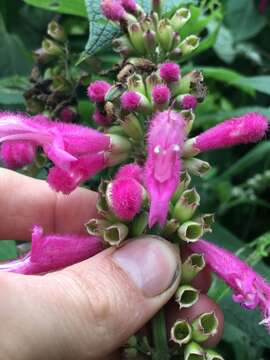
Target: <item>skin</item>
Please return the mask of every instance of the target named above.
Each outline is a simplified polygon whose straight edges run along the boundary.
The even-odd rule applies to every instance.
[[[60,360],[121,359],[119,353],[114,353],[130,336],[143,327],[146,322],[172,297],[179,283],[180,277],[163,293],[152,299],[146,298],[122,269],[112,261],[113,249],[108,249],[92,258],[67,268],[44,276],[26,276],[9,273],[0,273],[0,358],[7,360]],[[84,223],[96,215],[95,207],[97,194],[81,187],[68,196],[54,193],[45,182],[27,177],[8,170],[0,169],[0,239],[30,240],[32,224],[40,224],[46,233],[83,233]],[[215,338],[207,346],[216,344],[221,336],[223,321],[221,310],[205,294],[192,309],[192,313],[179,311],[174,305],[167,305],[168,317],[171,321],[180,317],[191,317],[205,311],[211,311],[214,305],[220,320],[220,328]],[[207,291],[210,284],[209,273],[206,269],[205,275],[201,274],[195,283],[202,291]]]

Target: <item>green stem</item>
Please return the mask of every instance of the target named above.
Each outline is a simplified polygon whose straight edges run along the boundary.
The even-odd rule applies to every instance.
[[[168,347],[167,338],[166,326],[164,310],[159,311],[154,317],[151,322],[152,327],[152,331],[154,346],[154,350],[152,354],[152,359],[155,360],[168,360],[169,358],[169,351]]]

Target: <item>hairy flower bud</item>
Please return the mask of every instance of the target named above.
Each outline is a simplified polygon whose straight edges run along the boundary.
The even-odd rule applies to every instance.
[[[0,150],[0,158],[3,162],[6,167],[12,169],[20,168],[33,162],[36,156],[36,150],[37,146],[33,143],[29,141],[25,141],[7,141],[1,145]]]
[[[99,102],[103,102],[105,99],[106,94],[109,90],[111,87],[111,85],[107,82],[102,80],[98,80],[90,84],[87,90],[88,97],[93,101],[99,103]]]
[[[125,14],[125,10],[120,0],[102,0],[101,3],[101,9],[104,16],[108,19],[114,21],[119,21],[124,18]]]
[[[148,113],[151,109],[151,105],[147,98],[143,95],[137,92],[133,91],[126,91],[121,97],[121,104],[124,109],[130,111],[139,111],[144,113]]]
[[[137,164],[133,163],[132,164],[128,164],[121,167],[118,171],[115,177],[116,179],[125,178],[132,178],[139,182],[141,185],[143,182],[143,171],[142,167]]]
[[[157,107],[160,110],[165,108],[169,103],[171,95],[170,89],[165,85],[160,84],[162,85],[157,85],[153,88],[152,93],[152,98],[154,103]]]

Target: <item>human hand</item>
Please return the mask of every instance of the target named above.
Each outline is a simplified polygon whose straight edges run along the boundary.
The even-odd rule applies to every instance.
[[[43,276],[27,276],[8,273],[0,273],[0,289],[1,293],[0,308],[0,359],[21,360],[63,359],[68,360],[100,359],[111,358],[120,359],[120,354],[110,355],[122,345],[133,334],[137,331],[162,307],[168,302],[176,290],[180,280],[179,254],[176,247],[165,241],[155,237],[146,236],[139,240],[127,242],[119,249],[108,249],[90,259],[62,270]],[[0,234],[1,239],[11,238],[17,240],[28,240],[32,224],[40,224],[46,233],[83,233],[83,223],[96,215],[95,207],[97,194],[85,189],[78,189],[68,196],[55,194],[45,182],[26,177],[10,171],[0,169],[0,215],[1,219]],[[214,309],[219,319],[219,331],[206,346],[215,345],[220,338],[223,325],[222,313],[216,304],[204,294],[191,310],[180,311],[172,304],[167,308],[169,324],[180,317],[194,318],[199,314]],[[195,280],[196,285],[202,292],[206,292],[210,284],[209,272],[204,271]]]

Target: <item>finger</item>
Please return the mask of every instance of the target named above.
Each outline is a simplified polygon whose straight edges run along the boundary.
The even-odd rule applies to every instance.
[[[28,359],[77,359],[102,359],[125,343],[128,338],[137,331],[166,303],[176,290],[179,283],[180,273],[180,262],[178,250],[174,245],[155,237],[150,237],[143,239],[137,239],[127,243],[118,250],[111,248],[86,261],[63,270],[44,277],[23,277],[13,274],[13,283],[16,287],[16,294],[12,301],[12,309],[10,309],[11,300],[0,308],[0,317],[5,326],[2,331],[11,335],[16,340],[16,344],[24,344],[20,351],[20,360]],[[5,336],[1,336],[0,330],[0,352],[8,347]],[[1,291],[2,302],[5,292]]]
[[[96,215],[95,204],[96,204],[97,194],[83,188],[79,188],[68,196],[54,193],[45,181],[37,180],[6,169],[0,169],[0,216],[1,220],[0,231],[0,239],[28,240],[31,235],[31,229],[34,224],[38,224],[42,226],[46,232],[50,233],[55,232],[80,233],[84,231],[83,224],[88,220]]]
[[[204,294],[200,294],[198,302],[190,308],[184,309],[179,310],[178,304],[171,302],[166,308],[166,312],[167,326],[169,330],[178,319],[187,319],[190,324],[197,317],[203,313],[214,311],[216,316],[218,320],[218,328],[217,333],[202,344],[205,347],[215,347],[221,339],[223,331],[224,323],[224,317],[222,311],[217,303],[216,303],[210,298]]]

